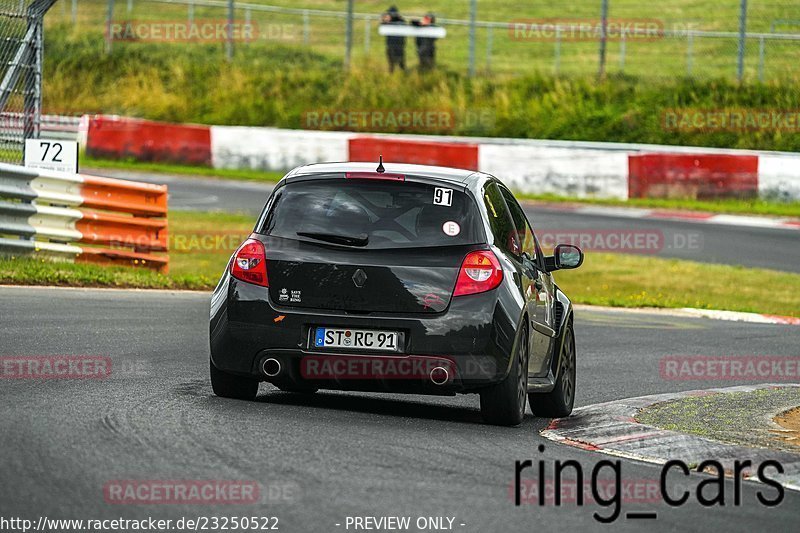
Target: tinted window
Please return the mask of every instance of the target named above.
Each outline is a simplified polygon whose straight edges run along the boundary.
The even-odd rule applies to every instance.
[[[521,253],[521,246],[514,223],[505,201],[496,183],[492,182],[484,189],[484,201],[486,205],[490,225],[495,238],[495,245],[507,252],[517,256]]]
[[[342,237],[347,239],[338,243],[356,246],[377,249],[475,244],[484,241],[474,201],[465,192],[450,188],[410,182],[332,179],[289,183],[278,191],[260,232],[279,237],[313,241]]]
[[[537,258],[535,238],[525,215],[521,207],[512,194],[508,189],[502,187],[501,191],[508,206],[517,231],[518,239],[522,244],[522,251],[527,252],[532,259]]]

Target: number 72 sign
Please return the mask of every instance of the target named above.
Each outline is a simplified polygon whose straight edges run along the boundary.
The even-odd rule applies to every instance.
[[[74,141],[60,140],[36,139],[26,139],[25,144],[25,166],[29,167],[73,173],[78,173],[78,142]]]

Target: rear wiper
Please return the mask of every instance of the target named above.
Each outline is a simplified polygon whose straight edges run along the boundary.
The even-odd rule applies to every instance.
[[[307,237],[318,240],[338,244],[342,244],[350,246],[355,246],[362,247],[368,245],[368,235],[354,236],[350,236],[326,233],[322,232],[305,232],[301,231],[296,233],[298,236]]]

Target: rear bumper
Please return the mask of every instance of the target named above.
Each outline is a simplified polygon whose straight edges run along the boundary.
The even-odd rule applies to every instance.
[[[211,358],[216,367],[230,373],[252,376],[279,385],[350,390],[365,390],[449,394],[479,389],[505,379],[518,326],[507,317],[517,316],[518,312],[507,313],[503,306],[503,293],[499,290],[453,299],[446,312],[433,315],[350,315],[342,313],[278,308],[271,303],[266,288],[241,282],[226,275],[215,292],[212,302],[210,328]],[[309,347],[310,333],[318,326],[392,330],[403,333],[404,350],[402,354],[350,353],[320,351]],[[279,375],[270,378],[262,370],[262,364],[269,357],[281,362],[282,369]],[[430,371],[438,367],[444,367],[450,375],[445,383],[437,385],[430,379]]]
[[[465,379],[466,373],[450,358],[414,355],[392,356],[379,355],[323,354],[292,350],[265,350],[256,357],[256,367],[251,374],[280,387],[373,391],[447,395],[465,391],[473,379]],[[276,368],[280,369],[277,375],[270,376],[266,373]],[[490,383],[494,376],[488,376]],[[274,361],[279,362],[277,368]]]

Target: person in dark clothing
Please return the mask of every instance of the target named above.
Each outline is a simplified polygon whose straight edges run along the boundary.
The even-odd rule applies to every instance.
[[[435,43],[436,39],[428,37],[416,37],[415,41],[419,62],[419,67],[420,71],[428,71],[433,69],[435,65]],[[411,21],[413,25],[421,27],[429,27],[435,25],[435,17],[433,13],[428,13],[420,20]]]
[[[390,72],[394,71],[395,67],[399,67],[402,71],[406,71],[405,54],[405,37],[397,36],[386,36],[386,49]],[[406,25],[405,19],[400,15],[398,10],[395,6],[391,6],[382,16],[381,23],[395,25]]]

